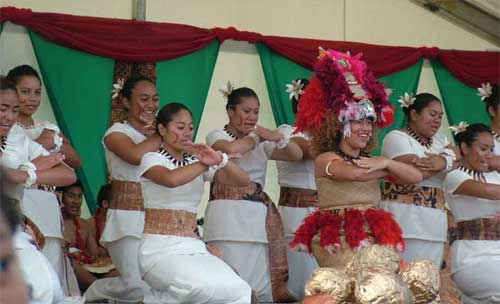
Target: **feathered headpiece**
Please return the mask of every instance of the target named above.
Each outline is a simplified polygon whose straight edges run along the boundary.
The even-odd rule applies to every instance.
[[[368,71],[366,63],[360,59],[362,54],[352,56],[348,53],[343,53],[332,50],[324,50],[320,48],[320,54],[314,68],[315,73],[300,100],[296,124],[298,132],[313,128],[319,128],[327,112],[332,111],[338,116],[339,122],[344,125],[344,136],[350,136],[350,121],[370,118],[377,122],[379,128],[386,127],[394,122],[394,110],[388,99],[390,91]]]

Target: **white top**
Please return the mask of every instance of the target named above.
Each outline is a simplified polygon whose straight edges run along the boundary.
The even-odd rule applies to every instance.
[[[308,189],[316,190],[315,177],[315,171],[314,160],[310,159],[290,162],[286,161],[277,161],[276,163],[278,171],[278,182],[281,187],[286,187]],[[305,134],[301,132],[296,134],[292,134],[296,128],[290,125],[284,124],[279,127],[280,132],[286,137],[300,137],[309,140],[309,137]]]
[[[208,171],[185,184],[174,188],[170,188],[162,185],[157,184],[146,178],[141,178],[141,186],[144,200],[145,208],[183,210],[197,214],[197,209],[204,191],[204,182],[211,181],[215,173],[211,168]],[[164,154],[157,152],[148,152],[142,158],[139,173],[141,176],[149,169],[156,166],[161,166],[173,171],[179,167],[175,163]],[[189,164],[198,162],[197,158],[191,157],[186,158]]]
[[[42,155],[48,155],[49,153],[39,144],[29,138],[21,127],[17,125],[14,125],[9,132],[7,137],[5,149],[0,157],[0,164],[8,168],[17,169],[22,164],[33,160]],[[7,188],[7,190],[12,197],[19,200],[22,200],[23,194],[24,184],[17,184]]]
[[[252,242],[267,243],[267,236],[265,228],[265,221],[267,212],[267,208],[263,203],[244,200],[226,200],[222,199],[209,202],[205,213],[204,240],[209,241],[224,240],[233,241]],[[264,186],[267,166],[267,162],[271,156],[276,146],[276,143],[266,142],[260,142],[254,149],[246,153],[241,158],[234,160],[237,165],[249,174],[251,180]],[[222,129],[218,129],[209,133],[206,139],[207,144],[211,146],[219,140],[233,141],[236,140]]]
[[[34,121],[34,125],[29,127],[26,127],[18,123],[15,125],[17,125],[22,128],[25,133],[32,139],[34,140],[38,138],[42,133],[43,132],[45,128],[46,129],[54,131],[55,135],[60,135],[60,130],[58,126],[50,122],[46,121]]]
[[[444,187],[447,201],[451,208],[456,222],[482,218],[487,218],[494,217],[495,215],[500,213],[500,200],[491,200],[480,198],[463,195],[459,195],[453,194],[462,183],[473,178],[470,174],[458,169],[456,169],[448,173],[444,182]],[[484,175],[487,183],[496,184],[500,185],[500,173],[496,171],[484,173]]]
[[[144,211],[129,210],[109,209],[107,214],[105,227],[100,240],[103,243],[115,241],[127,236],[131,236],[140,239],[144,228]],[[103,143],[108,170],[112,179],[124,181],[139,182],[140,178],[139,170],[139,166],[131,165],[109,150],[107,148],[103,140]],[[127,123],[115,123],[105,133],[104,138],[110,134],[116,132],[121,133],[127,136],[136,144],[143,141],[147,138]]]
[[[437,133],[432,139],[432,144],[430,148],[427,148],[420,144],[416,139],[404,132],[397,130],[393,130],[387,134],[383,141],[382,148],[382,155],[392,159],[396,158],[403,155],[412,154],[416,155],[418,157],[426,157],[425,152],[429,153],[440,154],[450,144],[447,138]],[[442,188],[442,184],[446,174],[446,170],[445,170],[428,178],[418,183],[417,185],[438,188]]]
[[[107,148],[103,140],[103,143],[108,170],[112,180],[116,180],[138,182],[140,174],[139,176],[138,170],[139,166],[132,165],[123,160],[118,156]],[[127,136],[136,144],[140,143],[146,139],[146,136],[141,133],[134,128],[128,123],[115,123],[105,132],[104,138],[108,136],[109,134],[117,132],[118,133],[122,133]]]
[[[251,180],[262,185],[264,188],[267,168],[267,163],[276,147],[275,143],[265,141],[259,143],[254,149],[246,153],[240,158],[233,160],[237,165],[249,174]],[[207,135],[206,140],[207,145],[212,146],[216,142],[220,140],[225,140],[230,142],[236,140],[222,129],[217,129],[212,131]]]

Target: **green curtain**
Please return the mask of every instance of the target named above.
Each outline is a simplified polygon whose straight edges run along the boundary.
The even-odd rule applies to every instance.
[[[290,124],[295,121],[295,117],[292,111],[288,94],[285,90],[288,83],[297,78],[310,78],[313,72],[274,52],[262,44],[258,44],[257,47],[261,61],[271,102],[273,112],[277,125],[285,123]],[[418,86],[423,60],[421,60],[414,65],[402,71],[378,79],[387,83],[387,87],[393,90],[390,99],[391,103],[397,107],[395,115],[395,123],[390,127],[380,131],[378,137],[380,143],[387,132],[393,129],[402,127],[404,123],[404,115],[399,107],[398,98],[406,92],[416,92]],[[378,154],[379,150],[373,153]]]
[[[218,41],[215,41],[203,49],[193,53],[174,59],[157,63],[157,83],[160,99],[160,104],[164,105],[170,102],[179,102],[184,104],[192,111],[195,124],[195,131],[198,128],[204,108],[220,45]]]
[[[470,124],[480,122],[489,125],[490,120],[486,111],[484,103],[477,94],[477,90],[466,85],[453,76],[438,60],[432,60],[432,67],[443,101],[444,106],[450,125],[458,124],[461,121],[466,121]]]
[[[37,34],[30,31],[30,36],[56,119],[61,129],[81,156],[83,161],[83,167],[76,173],[83,184],[86,201],[91,212],[96,209],[96,197],[101,185],[106,182],[106,165],[101,139],[108,127],[110,117],[111,105],[110,91],[112,86],[113,76],[114,60],[100,57],[81,52],[51,43],[42,38]]]

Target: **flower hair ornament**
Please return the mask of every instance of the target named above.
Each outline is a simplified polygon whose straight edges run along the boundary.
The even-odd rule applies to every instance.
[[[293,80],[290,84],[286,84],[286,92],[289,93],[289,98],[291,101],[294,97],[296,101],[297,100],[304,94],[304,88],[305,84],[299,79],[300,80]]]
[[[407,108],[411,107],[414,103],[416,99],[413,95],[413,93],[411,93],[405,92],[404,95],[399,97],[398,102],[400,103],[400,107],[403,108]]]
[[[492,92],[492,87],[490,83],[484,83],[486,84],[481,84],[481,87],[477,88],[478,93],[476,94],[479,96],[480,96],[482,101],[487,98],[491,96]]]
[[[455,125],[449,127],[449,128],[453,133],[455,136],[459,134],[460,133],[465,132],[469,126],[468,122],[462,121]]]
[[[118,97],[123,89],[125,81],[124,78],[119,78],[116,83],[113,84],[112,95],[112,99],[114,99]]]
[[[296,124],[297,128],[296,133],[309,129],[319,129],[327,114],[331,112],[337,116],[339,123],[343,125],[343,135],[346,137],[350,136],[350,122],[367,118],[375,121],[380,129],[386,127],[394,122],[394,110],[388,99],[390,92],[383,83],[379,82],[368,69],[366,63],[360,59],[362,54],[353,56],[349,53],[344,53],[329,49],[325,50],[320,47],[318,59],[314,66],[314,74],[303,94],[299,105]]]
[[[230,95],[235,88],[235,86],[229,81],[227,81],[227,82],[223,87],[219,89],[219,92],[223,95],[226,100],[228,100]]]

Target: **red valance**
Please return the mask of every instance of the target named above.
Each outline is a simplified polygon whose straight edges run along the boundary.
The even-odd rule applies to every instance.
[[[222,42],[228,39],[264,44],[279,54],[307,68],[311,68],[317,56],[319,46],[354,53],[364,53],[363,58],[377,77],[388,75],[409,67],[422,58],[437,59],[459,80],[472,87],[477,87],[483,82],[500,83],[500,52],[444,50],[434,47],[414,47],[386,46],[354,42],[321,40],[262,35],[254,32],[240,31],[233,27],[223,28],[203,29],[191,26],[171,23],[161,23],[90,17],[51,13],[37,13],[30,10],[3,6],[0,10],[0,23],[10,21],[27,27],[51,42],[100,56],[135,62],[149,62],[173,59],[193,52],[203,48],[216,39]]]

